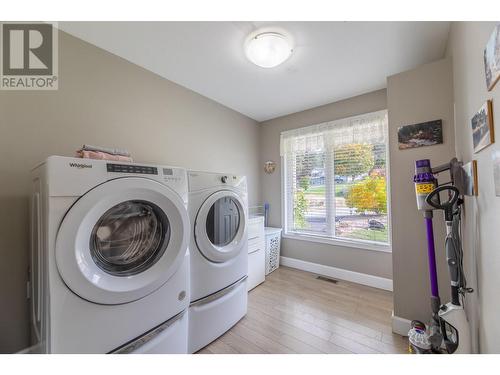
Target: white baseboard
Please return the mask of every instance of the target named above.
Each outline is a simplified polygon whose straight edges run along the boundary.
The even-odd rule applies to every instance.
[[[404,336],[408,336],[408,333],[411,327],[411,321],[407,319],[399,317],[394,315],[394,311],[392,314],[392,331],[397,334]]]
[[[390,279],[372,275],[360,273],[338,268],[305,261],[293,258],[281,256],[280,259],[280,263],[285,266],[302,270],[314,273],[321,275],[339,279],[377,288],[392,291],[393,289],[393,281]]]

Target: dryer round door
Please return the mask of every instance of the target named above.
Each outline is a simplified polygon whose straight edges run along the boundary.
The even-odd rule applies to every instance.
[[[56,261],[59,272],[66,285],[76,294],[89,301],[101,304],[121,304],[131,302],[144,297],[161,287],[178,269],[186,254],[189,238],[189,220],[184,201],[176,192],[156,181],[144,178],[127,177],[112,180],[99,185],[78,199],[66,214],[60,226],[56,240]]]
[[[236,192],[223,190],[210,195],[203,203],[200,208],[197,215],[194,228],[195,239],[199,250],[209,261],[220,263],[227,261],[237,256],[246,242],[246,212],[244,204]]]

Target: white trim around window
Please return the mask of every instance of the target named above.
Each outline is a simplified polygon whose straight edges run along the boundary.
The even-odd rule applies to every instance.
[[[292,200],[287,197],[288,192],[287,185],[291,183],[289,174],[287,170],[287,162],[286,157],[283,152],[283,133],[280,142],[282,168],[281,169],[281,179],[282,211],[281,209],[283,232],[283,237],[289,239],[328,244],[334,246],[354,248],[364,250],[376,251],[388,253],[392,253],[392,247],[391,242],[392,236],[391,213],[390,172],[390,159],[388,143],[388,128],[386,123],[385,131],[386,149],[386,180],[388,233],[388,243],[374,241],[357,239],[350,239],[332,236],[332,235],[310,232],[303,230],[296,231],[288,229],[289,221],[289,212],[294,209]],[[386,110],[358,116],[343,120],[338,120],[328,124],[321,124],[313,127],[320,127],[324,128],[325,125],[339,125],[363,118],[364,116],[368,117],[376,116],[388,112]],[[302,128],[295,131],[301,132]]]
[[[370,250],[383,252],[390,253],[392,252],[392,248],[390,244],[381,244],[374,241],[356,240],[346,240],[338,238],[325,236],[321,236],[316,234],[312,234],[295,232],[285,232],[282,236],[283,238],[304,241],[327,244],[335,246],[344,247],[354,248],[364,250]]]

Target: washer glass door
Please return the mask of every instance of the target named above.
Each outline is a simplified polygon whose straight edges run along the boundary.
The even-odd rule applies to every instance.
[[[137,274],[149,268],[161,258],[170,240],[170,225],[166,214],[157,206],[151,202],[135,200],[130,200],[118,204],[106,211],[95,225],[90,236],[90,249],[93,260],[103,271],[116,276],[128,276]]]
[[[56,262],[59,272],[65,283],[74,293],[87,300],[102,304],[118,304],[131,302],[144,297],[161,287],[176,271],[184,260],[189,240],[189,220],[184,201],[178,193],[159,182],[145,178],[127,177],[112,180],[101,184],[80,197],[68,211],[60,226],[56,240]]]
[[[225,190],[216,192],[207,198],[200,208],[195,223],[195,236],[198,247],[202,254],[209,260],[213,262],[225,262],[237,256],[246,243],[246,212],[245,205],[241,198],[234,192]]]

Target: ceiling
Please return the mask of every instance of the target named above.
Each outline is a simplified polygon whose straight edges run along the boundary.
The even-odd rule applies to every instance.
[[[386,77],[444,57],[449,28],[449,22],[206,22],[59,22],[59,28],[73,35],[124,58],[157,74],[220,103],[258,121],[262,121],[358,95],[386,87]],[[243,45],[248,33],[263,27],[279,27],[285,30],[293,37],[295,46],[292,56],[283,64],[275,68],[265,69],[254,65],[247,60],[244,54]]]

